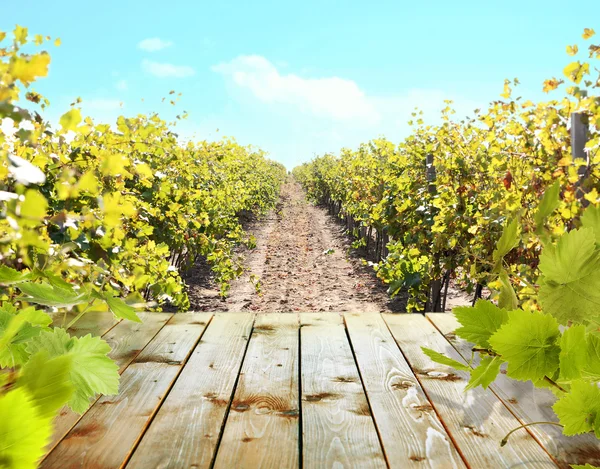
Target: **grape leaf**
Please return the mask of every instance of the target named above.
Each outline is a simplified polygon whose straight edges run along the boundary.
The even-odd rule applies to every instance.
[[[518,308],[518,299],[514,290],[512,286],[506,270],[502,269],[499,275],[498,279],[501,285],[499,290],[498,305],[499,308],[509,310],[513,310]]]
[[[448,357],[438,352],[431,349],[425,347],[421,347],[421,350],[432,360],[437,363],[449,366],[459,370],[467,371],[471,371],[471,368],[464,364]]]
[[[600,206],[594,207],[596,206],[589,205],[584,211],[581,217],[582,227],[587,228],[594,230],[595,240],[597,245],[600,245]]]
[[[52,429],[51,420],[40,416],[33,400],[24,388],[18,388],[0,396],[0,444],[0,466],[12,469],[32,469],[37,467],[37,463],[45,453],[45,447],[50,440]]]
[[[581,378],[581,370],[585,367],[587,360],[586,335],[586,328],[582,325],[575,325],[566,330],[562,335],[560,342],[561,351],[559,356],[560,366],[560,374],[561,380],[567,381]]]
[[[8,267],[4,265],[0,265],[0,284],[7,285],[11,285],[26,281],[30,278],[30,272],[20,272],[14,269]]]
[[[586,364],[582,372],[582,378],[596,382],[600,381],[600,335],[596,333],[590,333],[587,337],[587,357]]]
[[[110,309],[116,317],[130,320],[136,322],[142,322],[135,312],[135,309],[127,304],[119,298],[106,295],[103,297]]]
[[[481,361],[480,365],[471,372],[471,376],[469,382],[465,388],[465,391],[476,387],[480,385],[485,389],[493,382],[499,373],[502,360],[499,356],[494,357],[484,357]]]
[[[564,425],[563,433],[568,436],[574,435],[587,432],[594,430],[594,424],[600,417],[600,388],[593,384],[580,380],[572,381],[570,392],[566,394],[553,405],[553,409],[559,418],[560,423]],[[596,436],[600,438],[600,434]]]
[[[479,346],[488,348],[489,344],[488,340],[508,318],[508,311],[499,308],[491,302],[483,300],[478,300],[474,307],[457,307],[453,309],[453,313],[462,326],[455,331],[456,335]]]
[[[520,310],[510,311],[508,321],[503,325],[490,337],[489,342],[495,351],[501,355],[504,360],[508,362],[507,375],[515,379],[524,381],[531,380],[538,380],[550,375],[558,369],[560,348],[556,343],[560,333],[557,322],[552,316],[537,312],[531,313]]]
[[[48,352],[44,350],[31,357],[23,369],[17,384],[26,388],[33,399],[34,403],[38,408],[38,412],[41,417],[46,417],[50,418],[65,404],[71,399],[75,388],[71,382],[70,375],[72,367],[72,357],[69,355],[64,355],[50,359]]]
[[[505,225],[501,236],[496,244],[496,248],[493,252],[493,259],[496,264],[518,244],[518,237],[519,219],[516,218]]]
[[[547,245],[541,255],[539,267],[542,274],[540,281],[539,300],[544,311],[552,315],[562,324],[566,324],[570,321],[577,323],[587,322],[589,319],[600,315],[600,258],[599,253],[595,248],[595,238],[594,231],[590,228],[583,228],[569,232],[561,237],[556,246]]]
[[[536,212],[534,215],[534,220],[536,224],[536,229],[538,230],[543,227],[545,219],[559,206],[560,202],[559,196],[560,192],[560,184],[557,180],[555,183],[546,189],[539,204]]]
[[[26,341],[36,336],[41,332],[51,323],[51,319],[47,314],[32,307],[26,308],[18,311],[14,306],[8,303],[4,303],[0,309],[0,367],[14,367],[25,363],[29,355],[26,350]]]
[[[90,301],[90,295],[86,292],[80,293],[71,288],[71,289],[62,288],[45,283],[34,283],[29,282],[19,284],[18,287],[26,296],[22,300],[29,302],[49,306],[69,308],[79,304],[85,303]]]
[[[118,367],[107,355],[111,350],[109,345],[100,338],[89,335],[80,338],[70,337],[64,329],[55,328],[52,332],[44,332],[30,342],[27,349],[31,354],[44,349],[48,350],[52,357],[70,354],[73,361],[73,365],[70,375],[71,380],[76,390],[68,404],[75,412],[82,413],[88,408],[90,399],[98,394],[116,394],[118,390],[119,378]]]

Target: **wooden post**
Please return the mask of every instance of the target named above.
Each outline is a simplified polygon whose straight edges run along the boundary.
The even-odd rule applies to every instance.
[[[589,157],[585,150],[585,146],[588,140],[589,135],[588,120],[587,115],[583,113],[571,113],[571,127],[570,131],[571,137],[572,154],[574,162],[579,163],[578,170],[579,179],[576,184],[576,196],[586,208],[590,203],[584,198],[586,190],[582,187],[589,167]],[[584,90],[580,91],[582,97],[587,96],[587,92]]]
[[[426,312],[441,312],[442,310],[441,292],[442,288],[442,284],[441,279],[438,278],[431,281],[430,286],[428,303],[426,307]],[[436,177],[436,170],[434,164],[434,159],[433,154],[426,154],[426,177],[428,184],[428,192],[433,195],[437,192],[435,183]],[[439,261],[436,256],[433,262],[439,265]]]

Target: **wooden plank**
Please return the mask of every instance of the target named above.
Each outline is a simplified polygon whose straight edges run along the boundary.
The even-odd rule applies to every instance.
[[[464,392],[468,379],[468,374],[434,362],[422,352],[421,345],[445,354],[460,362],[467,363],[425,317],[419,314],[384,314],[382,315],[433,406],[469,467],[503,467],[556,468],[556,465],[540,445],[526,431],[514,433],[510,444],[500,448],[500,442],[509,431],[521,424],[491,391],[478,388]]]
[[[211,467],[227,411],[230,403],[251,332],[254,316],[247,313],[224,313],[216,314],[170,393],[137,448],[126,468],[169,468],[192,467],[198,469]]]
[[[115,317],[111,312],[98,312],[94,313],[88,313],[84,315],[68,330],[70,334],[75,336],[80,337],[90,334],[94,336],[102,336],[118,323],[120,320]],[[67,313],[52,313],[53,327],[66,327],[70,321],[76,317],[76,313],[71,312]]]
[[[140,313],[139,317],[144,322],[138,323],[127,321],[122,321],[106,333],[103,337],[111,346],[112,350],[109,355],[120,367],[119,374],[123,371],[165,324],[171,317],[173,313]],[[56,445],[80,419],[81,415],[74,412],[65,406],[54,420],[54,427],[52,439],[46,452],[50,452]]]
[[[104,469],[119,468],[125,462],[157,410],[205,328],[211,316],[210,314],[176,314],[123,372],[120,391],[117,396],[104,396],[99,399],[68,434],[44,460],[41,467],[46,468],[79,468],[100,467]]]
[[[524,423],[539,421],[559,421],[551,407],[556,401],[556,397],[547,389],[535,388],[531,382],[522,382],[511,379],[501,373],[491,387],[516,417]],[[592,434],[579,435],[570,437],[564,436],[560,428],[549,425],[545,426],[529,426],[528,430],[545,448],[556,460],[561,467],[568,468],[572,464],[582,464],[589,463],[600,467],[600,441]],[[454,335],[454,330],[460,326],[454,315],[437,313],[426,315],[430,320],[465,359],[470,359],[472,344]]]
[[[348,468],[386,468],[387,465],[355,362],[341,318],[338,314],[332,313],[319,314],[304,313],[300,315],[301,327],[301,377],[302,399],[301,405],[302,421],[302,465],[304,469],[341,467]]]
[[[271,313],[257,316],[240,375],[217,455],[215,469],[246,468],[248,469],[278,467],[293,469],[299,466],[299,397],[298,364],[299,329],[298,318],[296,314]]]
[[[394,340],[380,314],[346,313],[344,317],[353,350],[376,424],[382,441],[385,454],[390,467],[415,468],[438,468],[441,461],[447,468],[461,468],[466,467],[455,447]]]

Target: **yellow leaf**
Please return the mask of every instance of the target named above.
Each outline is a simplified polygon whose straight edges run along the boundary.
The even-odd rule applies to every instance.
[[[588,39],[595,35],[595,31],[593,29],[589,28],[585,28],[583,33],[582,35],[583,39],[587,40]]]
[[[547,80],[544,81],[543,91],[547,93],[557,88],[562,82],[561,80],[558,80],[555,78]]]
[[[6,37],[6,33],[2,31],[0,31],[0,42]]]
[[[20,43],[21,44],[25,44],[27,41],[28,29],[20,26],[16,25],[14,32],[15,41]]]
[[[56,38],[54,42],[54,44],[57,48],[58,47],[61,45],[61,40],[60,38]]]
[[[18,57],[14,58],[11,62],[11,72],[15,79],[20,80],[26,87],[38,77],[45,77],[48,72],[48,66],[50,62],[50,56],[44,52],[34,55],[28,58]]]
[[[568,46],[566,47],[567,53],[568,55],[572,56],[576,55],[578,51],[578,46],[576,45],[572,45],[574,46]]]
[[[79,109],[74,108],[67,112],[60,118],[59,122],[63,130],[66,132],[70,130],[75,130],[77,126],[81,123],[82,119],[81,114]]]
[[[557,164],[559,166],[570,166],[572,162],[572,161],[570,157],[564,157],[560,159]]]
[[[584,198],[590,202],[595,204],[596,203],[598,202],[599,196],[598,192],[595,187],[592,190],[584,195]]]
[[[577,62],[573,62],[565,67],[564,71],[564,75],[576,84],[580,83],[584,75],[589,74],[589,63],[580,63],[578,60]]]
[[[77,184],[77,188],[81,191],[89,193],[94,196],[98,194],[98,181],[94,173],[90,171],[84,174],[79,180]]]

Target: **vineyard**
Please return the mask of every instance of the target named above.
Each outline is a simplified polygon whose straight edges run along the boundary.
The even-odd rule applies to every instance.
[[[600,462],[600,242],[600,45],[593,45],[594,30],[584,29],[584,46],[567,46],[571,60],[560,77],[546,80],[542,86],[557,99],[536,103],[518,98],[518,79],[505,81],[502,99],[458,122],[448,101],[440,125],[429,125],[415,109],[411,135],[398,145],[382,138],[336,154],[325,154],[288,171],[264,152],[226,138],[219,141],[184,142],[176,130],[185,113],[168,123],[157,115],[118,118],[115,123],[100,123],[83,115],[76,100],[55,124],[47,119],[49,100],[34,90],[35,81],[49,75],[50,49],[61,43],[18,26],[0,36],[0,468],[85,467],[88,451],[68,442],[87,438],[91,418],[145,417],[131,424],[126,437],[102,428],[116,445],[96,453],[108,467],[188,467],[259,467],[257,454],[274,464],[272,443],[280,436],[290,447],[288,466],[318,467],[329,455],[321,441],[339,442],[348,467],[400,467],[424,462],[435,468],[435,454],[457,467],[509,467],[520,462],[536,467],[592,467]],[[476,390],[498,423],[479,452],[475,450],[486,433],[464,423],[451,424],[457,403],[448,406],[439,395],[456,396]],[[531,421],[529,410],[503,394],[510,382],[533,382],[552,407],[544,421]],[[209,406],[214,425],[195,446],[178,461],[171,459],[188,440],[177,440],[199,420],[183,409]],[[343,417],[364,430],[354,443],[337,427],[316,438],[308,423],[335,420],[339,409],[326,403],[348,398]],[[408,313],[445,312],[449,288],[462,288],[472,299],[472,305],[454,308],[454,315],[392,315],[394,296],[403,295]],[[279,418],[269,427],[273,440],[237,435],[249,407],[254,418]],[[199,264],[207,266],[219,298],[207,300],[186,279]],[[344,242],[332,235],[336,218],[342,223],[356,252],[367,255],[363,262],[346,259]],[[375,371],[381,356],[389,356],[381,366],[401,369],[402,379],[382,385]],[[393,435],[411,434],[410,425],[427,440],[409,439],[397,447]],[[124,392],[138,408],[109,407],[120,404],[119,392]],[[245,227],[248,219],[268,227],[259,235]],[[117,343],[127,334],[126,351],[109,345],[109,336]],[[239,250],[262,253],[247,264]],[[431,451],[431,430],[445,443]],[[572,441],[585,442],[586,452],[574,453]],[[140,386],[134,373],[150,363]],[[253,397],[263,392],[276,394],[256,404]],[[543,433],[532,426],[551,426],[559,433]],[[180,433],[168,426],[181,417]],[[232,315],[213,313],[224,306]],[[458,322],[450,331],[446,317]],[[273,366],[266,374],[261,359]],[[141,398],[145,386],[152,399]]]

